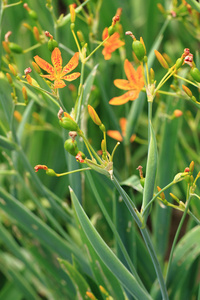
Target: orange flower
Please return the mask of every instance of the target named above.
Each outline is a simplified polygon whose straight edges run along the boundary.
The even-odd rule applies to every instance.
[[[104,44],[104,48],[102,52],[103,55],[105,60],[109,60],[111,57],[111,53],[115,51],[117,49],[125,44],[124,42],[119,39],[120,37],[120,36],[118,32],[114,32],[116,33],[112,34]],[[104,40],[108,37],[108,28],[106,27],[103,32],[102,37],[103,41]]]
[[[109,130],[107,131],[107,135],[116,140],[120,142],[122,142],[124,137],[125,137],[126,133],[126,128],[127,120],[124,118],[120,118],[119,123],[120,123],[121,133],[119,131],[115,130]],[[137,135],[133,134],[130,139],[130,142],[133,142],[135,140],[136,136]]]
[[[41,69],[45,70],[50,75],[39,75],[52,81],[54,81],[54,88],[62,88],[66,86],[65,81],[64,83],[63,79],[67,81],[72,81],[79,77],[81,73],[77,72],[73,73],[69,75],[65,75],[76,68],[78,64],[79,57],[79,53],[77,51],[68,63],[63,69],[62,66],[62,59],[60,50],[56,47],[52,52],[51,57],[51,59],[53,66],[38,56],[38,55],[34,57],[35,60]]]
[[[128,92],[127,92],[121,96],[112,98],[109,102],[112,105],[121,105],[126,103],[130,100],[134,100],[138,98],[140,92],[144,85],[144,82],[142,70],[142,66],[139,66],[136,71],[130,62],[129,62],[127,58],[124,63],[124,67],[126,75],[128,80],[120,79],[118,79],[114,80],[114,82],[115,86],[123,90],[128,90]]]

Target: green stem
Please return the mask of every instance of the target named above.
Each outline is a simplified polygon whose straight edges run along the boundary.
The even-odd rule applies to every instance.
[[[92,55],[109,39],[109,36],[99,44],[85,59],[85,62],[87,62]]]
[[[75,117],[77,124],[79,121],[80,117],[81,109],[83,94],[83,82],[84,76],[85,62],[82,61],[81,72],[80,82],[79,89],[78,97],[77,102],[75,105]]]
[[[112,182],[117,189],[119,193],[122,197],[130,212],[138,226],[140,230],[148,250],[152,260],[157,276],[158,280],[160,284],[161,293],[162,293],[163,300],[168,300],[167,290],[166,287],[160,266],[152,243],[148,232],[146,228],[141,228],[143,224],[142,223],[139,212],[138,212],[136,207],[130,198],[123,189],[120,185],[114,175],[113,178]]]
[[[166,275],[166,279],[165,280],[167,286],[169,278],[169,273],[171,265],[174,252],[180,232],[186,216],[188,212],[190,201],[192,197],[191,195],[190,195],[187,202],[184,213],[183,214],[177,230],[173,241],[172,247],[171,249],[169,258],[168,263]]]
[[[38,43],[24,50],[23,53],[26,53],[31,51],[41,46],[41,43]]]
[[[56,172],[56,176],[58,177],[63,176],[71,174],[78,172],[87,171],[85,170],[90,170],[92,169],[88,167],[88,168],[77,169],[72,171],[61,173],[57,174]]]

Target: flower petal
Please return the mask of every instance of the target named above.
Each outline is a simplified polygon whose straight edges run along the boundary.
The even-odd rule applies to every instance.
[[[103,31],[102,36],[102,40],[105,40],[108,36],[108,28],[106,27]]]
[[[118,79],[114,80],[114,82],[115,86],[123,90],[127,90],[134,89],[135,87],[135,85],[131,84],[133,83],[128,81],[128,80],[119,79]]]
[[[46,78],[52,81],[55,80],[55,75],[40,75],[41,77]]]
[[[62,88],[66,86],[65,82],[62,80],[55,80],[54,84],[54,88]]]
[[[76,73],[73,73],[69,75],[63,76],[62,79],[64,79],[68,81],[72,81],[78,78],[81,74],[78,72],[74,72]]]
[[[56,47],[53,51],[51,56],[51,60],[57,72],[57,74],[60,74],[62,70],[62,58],[61,53],[59,49],[59,48]]]
[[[127,119],[125,118],[120,118],[119,123],[122,131],[122,135],[125,136],[126,130]]]
[[[123,140],[123,138],[120,132],[116,130],[108,130],[107,133],[107,135],[116,140],[122,142]]]
[[[114,105],[121,105],[126,103],[130,100],[134,100],[137,99],[140,91],[136,90],[132,90],[126,93],[121,96],[112,98],[109,102],[109,104]]]
[[[76,68],[78,64],[79,60],[79,52],[76,52],[72,58],[70,60],[67,65],[63,68],[62,75],[62,76],[68,73]]]
[[[104,48],[102,51],[103,56],[104,54],[104,59],[107,60],[109,60],[111,57],[111,53],[106,49],[108,48]]]
[[[137,72],[132,65],[131,62],[127,61],[129,60],[127,58],[124,63],[124,69],[128,80],[133,84],[137,85],[138,80],[138,76]]]
[[[43,59],[41,58],[37,55],[37,56],[34,57],[34,58],[36,62],[39,66],[40,68],[44,70],[50,74],[54,75],[55,73],[55,71],[52,65],[47,62]]]

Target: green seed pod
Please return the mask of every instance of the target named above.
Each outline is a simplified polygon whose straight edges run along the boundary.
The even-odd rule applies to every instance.
[[[48,49],[52,52],[57,46],[58,48],[58,44],[56,40],[52,39],[51,38],[48,42]]]
[[[108,29],[108,33],[110,37],[113,33],[114,34],[115,31],[114,26],[110,26]]]
[[[142,61],[145,55],[145,49],[143,45],[140,41],[136,40],[137,41],[133,41],[132,46],[132,48],[136,56],[139,61]]]
[[[196,67],[192,69],[191,68],[190,74],[195,81],[200,82],[200,72]]]
[[[23,51],[22,47],[15,43],[10,42],[9,45],[9,49],[13,52],[19,54],[23,52]]]
[[[54,170],[52,169],[47,169],[46,172],[47,175],[52,176],[57,176]]]
[[[176,69],[179,69],[182,65],[184,61],[183,58],[178,58],[176,62]]]
[[[141,178],[140,180],[140,184],[141,184],[143,188],[145,183],[145,178]]]
[[[31,18],[35,21],[39,20],[38,19],[37,13],[33,10],[29,10],[28,13]]]
[[[64,147],[71,155],[76,156],[79,151],[78,149],[76,140],[73,141],[72,139],[67,139],[64,144]]]
[[[73,120],[72,119],[67,117],[63,117],[60,121],[59,119],[59,124],[64,128],[71,131],[78,131],[79,128],[77,123]]]

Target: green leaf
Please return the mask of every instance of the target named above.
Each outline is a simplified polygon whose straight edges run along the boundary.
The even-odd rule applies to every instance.
[[[0,299],[1,300],[11,300],[16,299],[14,300],[19,300],[23,299],[23,295],[21,291],[18,289],[16,287],[15,283],[13,282],[8,281],[2,288],[1,286]]]
[[[147,162],[147,166],[145,180],[143,197],[143,201],[141,211],[145,208],[145,207],[150,201],[153,197],[154,188],[156,176],[157,164],[157,146],[156,139],[152,124],[150,123],[150,138],[149,145]],[[147,219],[147,214],[146,217]]]
[[[143,187],[141,185],[139,177],[137,175],[133,175],[121,183],[121,186],[123,186],[123,185],[131,187],[137,191],[140,191],[138,192],[143,193]]]
[[[90,287],[86,280],[83,277],[76,269],[75,267],[71,265],[68,261],[62,259],[58,259],[59,262],[63,270],[66,272],[73,282],[79,296],[78,296],[80,300],[85,299],[86,293],[86,292],[90,290]]]
[[[105,264],[118,279],[129,292],[131,294],[140,300],[151,299],[150,295],[143,289],[141,287],[138,283],[135,278],[124,266],[111,250],[102,239],[95,229],[92,225],[84,211],[81,206],[77,198],[72,190],[70,188],[71,197],[77,216],[86,235],[96,252]]]
[[[200,4],[195,0],[187,0],[187,3],[191,5],[193,9],[194,9],[200,13]]]

